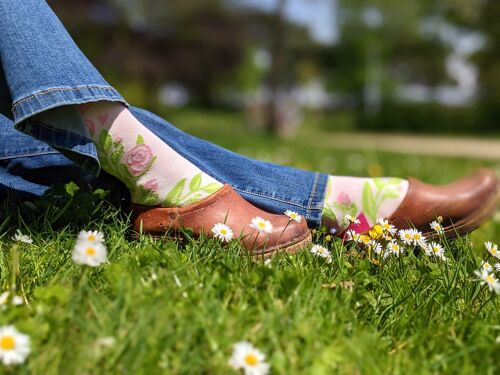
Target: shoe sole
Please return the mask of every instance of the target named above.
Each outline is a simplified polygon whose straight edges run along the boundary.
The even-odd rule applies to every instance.
[[[471,232],[475,230],[492,216],[495,211],[500,200],[500,189],[497,189],[494,195],[484,205],[467,217],[454,224],[444,227],[442,236],[444,236],[449,239],[453,239]],[[434,232],[428,232],[423,234],[430,239],[439,238],[439,235]]]
[[[312,236],[310,232],[305,236],[306,237],[286,246],[279,246],[274,248],[270,250],[263,249],[263,252],[257,254],[254,252],[250,253],[253,260],[261,259],[265,259],[270,258],[274,256],[279,253],[295,254],[299,252],[308,246],[312,244]],[[157,240],[172,240],[178,242],[183,242],[187,239],[181,234],[176,236],[147,234],[143,234],[149,236]],[[136,232],[130,232],[131,239],[135,241],[139,239],[140,235]]]

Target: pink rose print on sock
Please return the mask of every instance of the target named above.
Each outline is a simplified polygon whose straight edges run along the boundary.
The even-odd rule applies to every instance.
[[[337,202],[341,203],[342,204],[351,204],[351,202],[352,202],[350,197],[347,193],[343,192],[341,192],[337,197]]]
[[[114,141],[118,143],[122,143],[123,142],[123,138],[119,136],[116,136],[114,140]]]
[[[144,144],[140,144],[128,151],[125,157],[125,161],[130,172],[134,176],[138,176],[145,172],[153,156],[152,152],[150,147]]]
[[[148,181],[142,186],[146,189],[155,192],[158,190],[158,183],[156,179],[153,179]]]
[[[108,118],[109,117],[107,113],[103,114],[98,117],[99,122],[102,126],[107,122]]]

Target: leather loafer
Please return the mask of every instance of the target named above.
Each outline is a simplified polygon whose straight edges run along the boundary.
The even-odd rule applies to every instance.
[[[444,234],[448,239],[471,232],[494,214],[498,201],[500,183],[493,170],[481,169],[476,173],[447,185],[438,186],[426,184],[413,178],[409,178],[409,190],[401,204],[388,220],[399,229],[415,228],[430,236],[435,235],[428,224],[441,216]]]
[[[212,229],[215,224],[222,223],[228,226],[232,230],[235,239],[240,239],[243,246],[253,256],[260,256],[267,257],[281,251],[294,253],[308,246],[311,242],[311,235],[304,218],[299,222],[292,220],[287,216],[271,214],[256,207],[245,200],[227,184],[217,192],[198,202],[181,207],[169,208],[135,205],[131,205],[134,215],[133,224],[134,232],[133,237],[137,238],[139,233],[149,234],[155,237],[164,237],[179,238],[187,230],[192,231],[193,236],[197,237],[203,234],[209,237],[213,237]],[[252,219],[257,217],[269,221],[271,225],[260,230],[251,225]]]

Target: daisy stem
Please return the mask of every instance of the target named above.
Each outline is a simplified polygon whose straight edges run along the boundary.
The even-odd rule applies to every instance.
[[[17,289],[17,278],[19,274],[20,269],[19,266],[20,261],[19,250],[19,245],[16,243],[12,246],[11,251],[11,291],[14,295]]]

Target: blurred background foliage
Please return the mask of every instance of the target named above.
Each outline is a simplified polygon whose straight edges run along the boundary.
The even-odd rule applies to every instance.
[[[169,119],[182,112],[221,113],[237,112],[244,127],[291,137],[299,128],[313,123],[331,131],[359,130],[490,134],[498,133],[497,120],[500,114],[500,2],[492,0],[145,0],[49,0],[50,4],[84,52],[110,82],[120,90],[130,103],[153,111]]]

